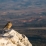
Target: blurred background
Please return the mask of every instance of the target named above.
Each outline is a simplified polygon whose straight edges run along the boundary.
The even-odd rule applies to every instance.
[[[0,30],[3,29],[4,25],[9,21],[11,21],[13,24],[12,29],[14,29],[22,34],[24,34],[28,37],[29,41],[34,45],[32,46],[46,46],[46,0],[0,0]]]

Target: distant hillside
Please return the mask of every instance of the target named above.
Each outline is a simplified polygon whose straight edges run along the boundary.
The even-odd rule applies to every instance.
[[[17,10],[21,9],[25,9],[31,7],[37,7],[44,8],[42,7],[46,8],[46,0],[0,0],[0,10],[4,10],[11,9]]]

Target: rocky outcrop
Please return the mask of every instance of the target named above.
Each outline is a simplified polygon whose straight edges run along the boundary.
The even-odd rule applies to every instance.
[[[6,31],[9,31],[0,36],[0,46],[32,46],[32,45],[29,41],[27,37],[23,34],[18,33],[18,32],[13,29],[9,30]]]

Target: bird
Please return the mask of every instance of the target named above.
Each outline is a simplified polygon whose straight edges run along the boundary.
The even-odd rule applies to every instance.
[[[12,26],[12,25],[11,21],[7,21],[9,22],[4,26],[3,30],[4,29],[10,30]]]

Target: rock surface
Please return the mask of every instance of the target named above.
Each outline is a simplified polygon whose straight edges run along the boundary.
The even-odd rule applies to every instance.
[[[24,35],[19,33],[13,29],[9,30],[7,30],[9,31],[5,33],[1,36],[0,37],[0,46],[32,46],[32,45],[29,41],[27,37]]]

